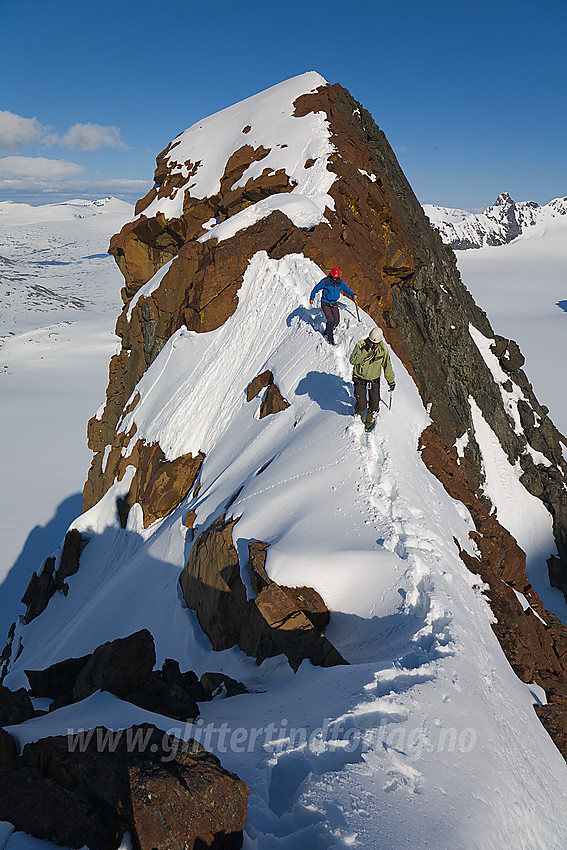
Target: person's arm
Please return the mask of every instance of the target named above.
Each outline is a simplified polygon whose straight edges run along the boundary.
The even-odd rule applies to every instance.
[[[309,297],[309,301],[312,305],[315,294],[324,287],[325,283],[325,279],[323,279],[313,288],[311,293]]]
[[[365,349],[365,345],[364,341],[360,341],[355,347],[353,351],[350,356],[349,361],[352,366],[361,364],[364,360],[367,353]]]
[[[341,281],[341,293],[342,293],[348,296],[354,300],[356,300],[356,294],[343,282],[345,281]]]
[[[391,362],[390,355],[389,351],[388,351],[384,360],[384,376],[390,388],[393,389],[395,385],[395,378],[393,368]]]

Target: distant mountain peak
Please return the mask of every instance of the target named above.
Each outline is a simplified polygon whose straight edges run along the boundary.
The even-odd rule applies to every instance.
[[[543,207],[533,201],[514,201],[508,192],[501,192],[495,202],[481,213],[464,212],[434,205],[424,205],[424,209],[432,224],[440,233],[443,240],[455,250],[464,250],[486,246],[496,246],[509,243],[536,225],[552,219],[559,215],[567,215],[567,198],[556,198]]]

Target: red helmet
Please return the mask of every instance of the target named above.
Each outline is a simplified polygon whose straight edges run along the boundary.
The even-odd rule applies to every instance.
[[[340,278],[341,274],[340,270],[338,267],[334,267],[331,271],[330,276],[333,278]]]

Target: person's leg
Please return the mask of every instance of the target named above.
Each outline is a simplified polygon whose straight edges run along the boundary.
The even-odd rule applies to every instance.
[[[331,329],[330,338],[329,337],[330,342],[334,342],[334,331],[340,320],[340,316],[339,309],[338,305],[333,305],[331,308],[332,321],[332,325]]]
[[[334,303],[331,308],[331,312],[333,316],[333,331],[334,331],[341,319],[341,315],[339,312],[339,305]]]
[[[326,324],[325,335],[329,341],[332,341],[333,337],[334,324],[333,319],[333,315],[331,306],[327,303],[322,302],[321,307],[326,319]]]
[[[367,401],[366,397],[367,393],[366,388],[366,382],[358,380],[355,378],[353,379],[355,400],[354,411],[355,415],[362,414],[367,407]]]
[[[380,399],[380,379],[372,380],[368,385],[369,405],[369,410],[376,415],[379,411]]]

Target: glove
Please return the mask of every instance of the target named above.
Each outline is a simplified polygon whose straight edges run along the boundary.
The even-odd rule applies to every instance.
[[[393,383],[389,385],[389,391],[392,392],[394,391],[395,387],[395,382],[393,382]]]
[[[311,300],[309,301],[310,305],[313,305],[313,300]]]

